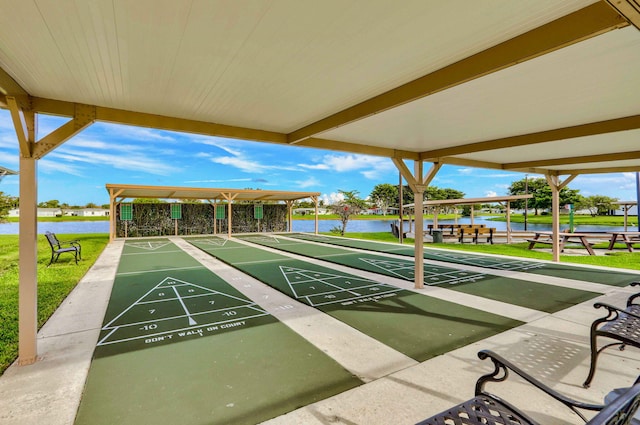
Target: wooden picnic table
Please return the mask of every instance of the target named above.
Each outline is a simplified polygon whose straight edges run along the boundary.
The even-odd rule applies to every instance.
[[[583,233],[571,233],[561,232],[558,233],[559,241],[559,246],[560,252],[563,252],[564,246],[568,243],[579,243],[585,248],[590,255],[595,255],[592,246],[593,244],[588,241],[588,237],[593,237],[593,234]],[[535,232],[534,239],[528,239],[529,245],[528,249],[532,249],[537,244],[545,244],[550,245],[553,243],[552,238],[552,232],[544,232]],[[601,235],[597,236],[601,238]]]
[[[634,231],[621,231],[617,232],[610,232],[611,234],[610,242],[607,250],[612,250],[619,237],[621,239],[620,242],[625,244],[629,252],[633,252],[633,244],[640,242],[640,232]]]

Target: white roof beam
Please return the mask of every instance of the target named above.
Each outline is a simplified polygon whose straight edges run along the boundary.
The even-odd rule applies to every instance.
[[[318,134],[444,90],[567,46],[614,29],[627,26],[628,22],[605,3],[598,2],[462,60],[379,95],[287,134],[288,143],[294,144]]]
[[[640,129],[640,115],[636,115],[627,117],[597,122],[527,134],[508,137],[435,150],[420,152],[420,157],[426,161],[435,158],[506,148],[523,146],[547,142],[595,135],[636,129]]]

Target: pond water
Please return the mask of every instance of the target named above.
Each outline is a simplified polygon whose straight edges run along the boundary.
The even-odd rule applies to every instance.
[[[42,234],[46,231],[62,234],[87,233],[109,233],[109,221],[70,221],[68,222],[38,222],[38,233]],[[350,220],[347,225],[346,232],[391,232],[390,226],[391,220]],[[302,232],[313,232],[315,224],[313,220],[293,220],[293,231]],[[624,226],[588,226],[580,225],[577,230],[584,232],[607,231],[624,231]],[[485,224],[489,227],[493,227],[500,231],[506,231],[506,222],[500,221],[491,221],[486,217],[475,217],[474,224]],[[340,226],[339,220],[319,220],[319,232],[328,232],[333,228]],[[2,223],[0,227],[0,234],[18,234],[18,223]],[[532,224],[528,223],[527,231],[550,231],[552,226],[544,224]],[[511,226],[513,231],[521,231],[525,228],[523,223],[512,223]],[[456,221],[460,224],[470,224],[470,218],[462,218]],[[439,224],[453,224],[455,220],[439,220]],[[424,220],[425,227],[433,222],[430,220]],[[408,231],[408,222],[405,221],[404,231]],[[638,229],[630,226],[628,230],[633,231]]]

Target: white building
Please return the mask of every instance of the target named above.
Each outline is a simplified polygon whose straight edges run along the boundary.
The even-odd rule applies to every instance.
[[[85,208],[83,209],[73,210],[74,214],[75,215],[84,217],[88,217],[109,216],[109,212],[110,213],[109,209],[97,208]]]
[[[64,216],[71,216],[94,217],[102,216],[106,217],[109,216],[109,210],[101,208],[86,208],[82,209],[64,209]],[[63,210],[59,208],[37,208],[37,217],[59,217],[63,215]],[[9,210],[8,217],[20,217],[19,208]]]

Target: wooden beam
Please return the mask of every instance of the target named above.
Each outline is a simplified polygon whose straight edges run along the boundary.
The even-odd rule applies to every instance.
[[[95,107],[87,105],[77,104],[75,106],[74,118],[44,137],[35,144],[35,148],[33,154],[36,159],[40,159],[53,150],[77,134],[90,125],[95,121]]]
[[[554,175],[583,174],[592,174],[615,173],[636,172],[640,172],[640,164],[635,166],[619,167],[593,168],[572,169],[560,170],[548,170],[547,173]]]
[[[373,115],[495,72],[614,29],[629,25],[625,19],[604,3],[598,2],[476,54],[398,87],[289,133],[287,137],[288,143],[294,144],[320,133]]]
[[[636,0],[606,0],[607,3],[619,13],[626,18],[628,22],[635,26],[636,28],[640,29],[640,3]]]
[[[406,165],[402,159],[392,158],[393,163],[395,164],[399,171],[402,176],[410,187],[415,193],[415,188],[418,182]]]
[[[296,144],[296,146],[300,146],[354,153],[393,158],[398,158],[414,160],[418,160],[420,157],[419,153],[415,152],[400,150],[389,148],[337,141],[328,139],[314,138],[308,138]]]
[[[575,164],[581,164],[599,162],[620,161],[640,158],[640,151],[634,151],[632,152],[624,152],[609,154],[603,154],[583,156],[559,158],[512,163],[507,163],[503,165],[503,169],[510,169],[514,168],[518,169],[535,167],[552,166]]]
[[[18,96],[28,97],[29,93],[8,74],[4,69],[0,67],[0,93],[3,97],[0,98],[0,102],[4,102],[4,96]]]
[[[9,108],[19,145],[20,155],[25,158],[31,158],[34,144],[27,134],[29,134],[27,122],[23,108],[18,103],[17,99],[12,96],[7,96],[6,101]]]
[[[419,157],[428,162],[430,159],[477,152],[529,145],[559,140],[596,135],[621,131],[632,130],[640,128],[640,115],[632,116],[568,127],[521,135],[514,136],[445,148],[421,152]]]

